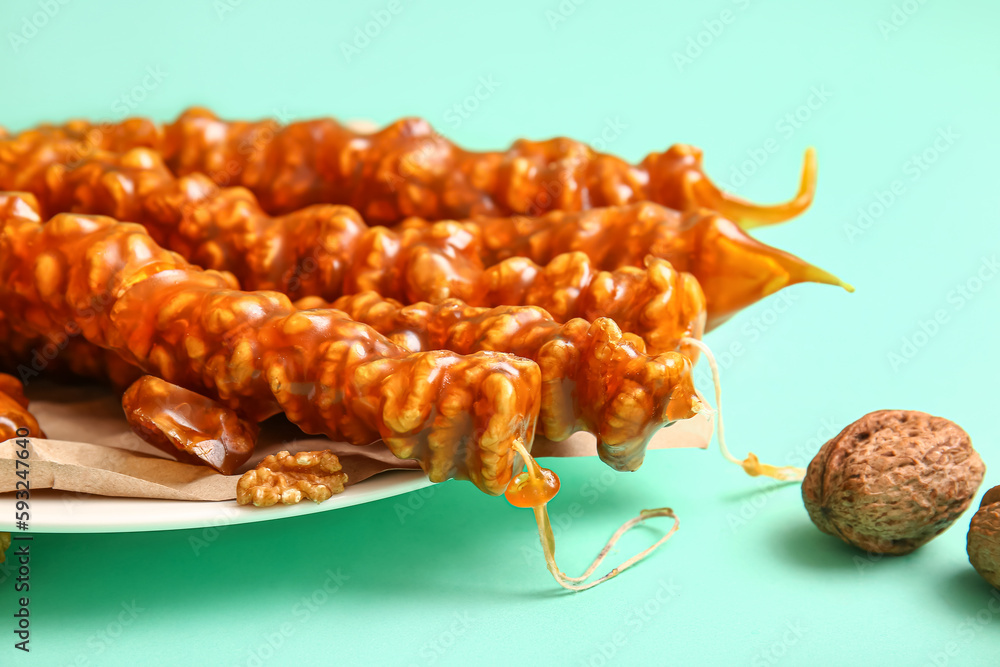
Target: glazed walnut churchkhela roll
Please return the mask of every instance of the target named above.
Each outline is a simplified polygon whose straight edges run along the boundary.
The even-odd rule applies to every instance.
[[[195,268],[177,255],[159,248],[142,227],[101,217],[61,214],[43,225],[26,218],[9,219],[0,240],[1,294],[10,322],[40,336],[73,321],[88,341],[116,353],[143,370],[170,383],[204,394],[255,422],[281,411],[304,430],[363,445],[381,437],[397,457],[418,459],[433,480],[467,476],[481,488],[495,494],[509,482],[514,442],[531,443],[540,400],[539,369],[531,360],[489,351],[463,356],[449,351],[411,352],[333,309],[300,310],[279,292],[239,292],[231,275]],[[594,393],[590,404],[564,417],[568,431],[591,426],[602,435],[608,458],[622,467],[634,467],[654,429],[669,421],[692,417],[700,406],[690,381],[690,363],[679,353],[635,361],[642,343],[617,341],[613,325],[606,321],[578,340],[592,339],[582,351],[553,336],[548,354],[582,354],[594,380],[577,371],[577,379],[586,380]],[[619,356],[618,367],[598,363],[602,354]],[[244,461],[238,460],[217,467],[233,469]],[[615,424],[627,418],[637,420],[634,425]],[[604,377],[614,369],[624,377]]]
[[[516,456],[514,446],[531,447],[538,410],[540,374],[536,363],[507,354],[483,352],[468,357],[445,351],[411,353],[336,310],[297,310],[282,293],[239,291],[231,275],[198,269],[176,254],[161,249],[141,226],[107,218],[64,214],[44,223],[17,217],[6,219],[0,239],[0,299],[11,325],[41,336],[75,323],[89,342],[116,352],[151,375],[210,396],[254,422],[280,412],[305,431],[364,445],[381,438],[398,458],[417,459],[433,481],[465,476],[487,493],[501,493],[510,480]]]
[[[617,469],[635,469],[641,462],[648,440],[667,422],[691,417],[698,405],[692,384],[690,360],[674,352],[654,357],[645,354],[641,338],[623,336],[614,322],[602,317],[592,325],[578,318],[560,327],[542,309],[510,306],[489,311],[462,306],[450,314],[471,319],[465,331],[479,338],[477,350],[509,350],[539,361],[543,366],[542,414],[546,437],[560,441],[581,428],[597,434],[602,458]],[[126,393],[124,404],[133,427],[148,441],[168,451],[179,449],[221,469],[220,454],[235,449],[249,453],[247,445],[256,434],[229,416],[181,388],[173,389],[143,380]],[[672,298],[661,305],[662,346],[669,349],[682,348],[682,338],[693,334],[683,310],[700,300],[696,281],[686,280],[667,265],[658,268]],[[205,435],[165,442],[165,437],[183,430],[179,425],[197,420],[206,426],[190,430]],[[190,411],[183,420],[176,418],[167,396]],[[169,421],[170,428],[156,428],[156,419]],[[185,343],[187,349],[201,345],[189,338]],[[443,326],[445,318],[438,317],[434,320]]]
[[[445,349],[465,354],[486,350],[502,350],[539,362],[542,394],[538,434],[554,441],[563,441],[579,429],[595,434],[600,458],[616,470],[635,470],[641,465],[648,442],[662,426],[691,416],[700,408],[692,382],[690,357],[672,351],[653,356],[645,353],[642,339],[623,333],[611,318],[600,318],[591,323],[577,318],[560,325],[543,309],[507,306],[490,309],[471,306],[454,299],[435,305],[420,303],[406,306],[371,291],[338,299],[331,305],[411,351]],[[300,308],[322,305],[318,298],[306,298],[296,303]],[[677,331],[674,347],[683,347],[684,331]]]
[[[543,266],[516,256],[485,268],[480,256],[481,242],[474,226],[448,222],[411,225],[397,231],[383,227],[369,228],[352,208],[322,204],[274,218],[260,210],[253,195],[243,188],[219,189],[201,174],[175,179],[152,150],[138,149],[122,155],[98,153],[75,166],[52,165],[25,183],[35,190],[46,213],[69,211],[103,214],[143,224],[159,243],[204,268],[231,271],[246,289],[275,289],[292,297],[319,296],[328,300],[369,289],[406,302],[437,301],[454,297],[476,306],[535,305],[550,311],[556,319],[611,317],[625,330],[642,336],[653,352],[672,350],[676,323],[683,322],[685,335],[699,337],[704,330],[705,300],[696,280],[687,274],[677,274],[666,262],[654,258],[642,266],[627,266],[609,272],[597,270],[584,252],[556,255]],[[667,302],[682,306],[667,310]]]
[[[285,213],[321,202],[354,206],[371,224],[393,224],[413,215],[433,220],[481,216],[540,215],[552,210],[576,211],[650,200],[678,210],[708,207],[748,227],[784,221],[806,210],[813,198],[816,170],[814,153],[807,152],[799,192],[791,202],[772,206],[756,206],[720,190],[704,174],[700,149],[678,144],[661,153],[651,153],[637,166],[568,138],[517,142],[504,152],[475,152],[464,150],[443,138],[424,120],[406,117],[372,134],[355,132],[332,119],[301,121],[282,126],[272,120],[226,122],[205,109],[192,108],[164,127],[140,118],[99,125],[76,120],[61,126],[43,125],[8,139],[13,148],[0,152],[0,161],[9,160],[47,142],[54,159],[79,159],[95,149],[119,151],[142,146],[157,149],[176,174],[206,173],[221,185],[242,185],[255,193],[268,213]]]
[[[572,213],[555,212],[541,218],[521,217],[433,223],[411,218],[398,229],[368,228],[352,208],[317,205],[273,219],[262,211],[253,195],[241,188],[219,188],[201,173],[175,180],[158,155],[142,148],[122,155],[97,150],[71,166],[47,161],[48,152],[39,150],[15,161],[21,169],[0,174],[0,186],[27,189],[37,194],[47,215],[68,211],[101,214],[144,224],[157,241],[203,267],[232,271],[246,288],[275,289],[293,297],[320,296],[330,301],[343,294],[369,289],[404,301],[439,300],[451,296],[485,305],[503,305],[498,299],[560,309],[523,291],[524,280],[511,277],[511,270],[538,275],[538,268],[526,263],[528,259],[549,269],[546,284],[570,290],[599,270],[613,271],[630,267],[643,268],[647,254],[665,258],[681,270],[694,274],[705,290],[709,326],[720,323],[736,311],[788,285],[809,280],[843,285],[833,276],[793,256],[755,241],[730,221],[704,212],[685,216],[650,203]],[[521,293],[501,295],[482,286],[499,279],[522,286]],[[584,253],[558,266],[552,265],[557,255],[568,252]],[[612,313],[591,311],[591,317]]]

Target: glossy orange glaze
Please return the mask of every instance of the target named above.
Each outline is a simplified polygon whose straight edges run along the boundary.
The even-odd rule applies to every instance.
[[[560,480],[554,472],[548,469],[540,468],[539,473],[535,476],[526,471],[520,473],[512,479],[505,492],[505,497],[512,505],[522,508],[540,508],[553,499],[560,489]]]
[[[104,217],[61,214],[44,223],[17,217],[7,218],[0,236],[0,301],[9,320],[28,332],[45,336],[74,322],[88,341],[116,353],[147,372],[174,384],[208,395],[254,422],[282,411],[303,430],[362,445],[381,438],[398,458],[418,459],[433,481],[466,476],[488,493],[502,493],[511,476],[513,442],[531,443],[540,402],[540,373],[536,363],[511,355],[487,352],[464,356],[447,351],[411,353],[334,309],[298,311],[285,295],[273,291],[239,291],[231,274],[200,270],[175,253],[164,250],[139,226]]]
[[[145,441],[182,461],[202,462],[227,475],[233,474],[252,455],[259,432],[259,425],[241,418],[234,410],[225,407],[210,398],[146,374],[129,387],[121,399],[124,413],[133,431]]]
[[[659,429],[670,422],[694,416],[697,402],[691,374],[692,364],[688,357],[672,350],[655,356],[646,353],[641,339],[622,332],[612,319],[598,318],[592,323],[577,318],[560,325],[544,310],[533,307],[504,306],[490,309],[470,306],[454,299],[435,305],[420,303],[405,306],[370,292],[340,298],[331,305],[410,350],[448,349],[465,355],[484,350],[500,350],[539,362],[542,386],[539,433],[552,441],[562,441],[580,429],[596,434],[600,458],[617,470],[635,470],[641,465],[648,442]],[[679,337],[673,340],[671,349],[683,349],[688,354]],[[300,306],[315,305],[306,300],[296,303]]]
[[[72,375],[110,381],[115,387],[125,388],[140,376],[140,372],[114,352],[97,347],[82,337],[74,325],[68,325],[61,331],[40,335],[24,331],[9,320],[0,307],[0,368],[16,375],[24,382],[42,376],[57,379]],[[40,218],[38,204],[34,196],[29,193],[16,193],[0,192],[0,220],[18,217],[38,222]]]
[[[703,326],[705,299],[690,275],[679,275],[661,260],[606,272],[598,271],[583,253],[548,257],[544,267],[517,256],[484,268],[485,240],[474,223],[410,223],[398,231],[382,227],[368,228],[352,208],[320,204],[276,218],[263,213],[250,192],[242,188],[219,189],[201,174],[176,180],[155,153],[139,148],[123,155],[97,152],[72,168],[53,164],[36,191],[45,210],[97,213],[142,223],[159,243],[206,268],[232,271],[246,289],[276,289],[292,297],[319,296],[328,299],[369,289],[406,302],[438,301],[455,296],[476,305],[536,305],[550,310],[557,319],[613,317],[624,330],[640,334],[654,352],[672,349],[672,340],[682,335],[700,336]]]
[[[684,215],[650,202],[570,213],[557,211],[535,218],[521,216],[436,223],[413,217],[394,230],[381,227],[369,229],[354,208],[321,204],[276,217],[265,214],[252,194],[243,188],[220,188],[202,173],[175,179],[158,154],[143,148],[119,154],[96,149],[70,166],[56,162],[43,169],[33,159],[49,160],[49,152],[29,153],[0,186],[30,188],[40,199],[45,213],[74,212],[106,215],[143,224],[158,242],[203,267],[233,272],[246,289],[275,289],[295,298],[316,295],[328,300],[369,288],[405,301],[438,300],[451,296],[468,300],[482,288],[476,283],[484,268],[519,255],[545,266],[561,253],[583,251],[599,270],[611,271],[627,266],[642,267],[648,254],[666,259],[680,270],[692,273],[704,287],[710,327],[722,322],[733,313],[786,286],[805,281],[842,284],[837,278],[791,255],[754,240],[734,223],[707,211]]]
[[[478,240],[478,253],[487,267],[520,256],[543,265],[553,261],[556,256],[570,252],[583,252],[600,270],[613,270],[628,266],[641,267],[649,255],[667,260],[679,271],[691,273],[701,284],[707,303],[709,329],[716,326],[738,311],[787,286],[804,282],[814,282],[845,286],[837,277],[790,254],[756,241],[735,223],[707,210],[682,214],[649,201],[626,206],[577,212],[556,211],[541,217],[482,218],[465,222],[464,226]],[[424,229],[429,223],[419,219],[411,219],[401,225],[402,229]]]
[[[139,117],[116,124],[95,125],[79,120],[60,126],[43,126],[6,140],[15,147],[0,151],[0,162],[35,151],[53,151],[52,159],[77,159],[98,148],[119,151],[135,147],[153,147],[160,151],[175,174],[207,173],[219,185],[241,185],[253,191],[269,213],[290,212],[315,203],[345,204],[358,209],[369,223],[392,224],[412,215],[432,219],[459,219],[477,216],[540,215],[552,210],[574,211],[650,200],[681,210],[705,206],[765,224],[794,217],[811,204],[816,168],[807,168],[799,194],[792,202],[772,207],[756,207],[718,190],[704,174],[701,150],[680,143],[663,152],[650,153],[638,166],[596,151],[581,142],[562,137],[542,141],[520,140],[504,151],[478,152],[464,150],[439,135],[425,120],[404,117],[373,134],[356,133],[332,119],[301,121],[282,126],[273,120],[226,122],[204,108],[191,108],[169,125],[159,126]]]
[[[23,392],[23,385],[14,377],[0,372],[0,442],[13,438],[18,436],[17,429],[27,429],[29,437],[46,437],[35,418],[28,410],[29,403]]]

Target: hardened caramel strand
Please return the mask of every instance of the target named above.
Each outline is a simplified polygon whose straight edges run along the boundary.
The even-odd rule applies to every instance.
[[[539,433],[552,441],[563,441],[579,429],[596,434],[599,457],[616,470],[635,470],[641,465],[648,442],[659,429],[672,421],[693,417],[699,407],[691,376],[691,360],[676,351],[653,356],[645,353],[641,338],[623,333],[611,318],[597,318],[592,323],[574,318],[561,325],[540,308],[506,306],[490,309],[470,306],[454,299],[435,305],[419,303],[406,306],[370,291],[338,299],[331,305],[410,350],[448,349],[465,355],[483,350],[506,351],[538,362],[541,371],[542,387]],[[300,307],[310,305],[308,299],[297,303]],[[679,338],[672,345],[680,349]]]
[[[571,577],[562,572],[555,561],[555,536],[547,509],[547,505],[559,491],[561,481],[555,473],[538,465],[534,458],[521,445],[515,445],[527,469],[514,477],[505,492],[505,497],[513,506],[533,509],[547,567],[557,583],[569,590],[579,592],[593,587],[613,578],[642,560],[667,541],[679,527],[679,521],[671,508],[660,508],[641,511],[639,515],[622,524],[607,542],[582,575]],[[613,549],[618,540],[633,527],[655,517],[668,517],[674,520],[673,527],[655,543],[625,561],[598,579],[585,583]]]
[[[211,397],[253,422],[281,412],[305,431],[362,445],[381,438],[398,458],[418,460],[433,482],[453,477],[469,478],[486,493],[501,493],[509,481],[515,460],[514,443],[531,443],[539,407],[540,373],[536,363],[508,354],[485,352],[464,356],[447,351],[411,353],[334,309],[298,311],[284,294],[266,291],[247,292],[236,289],[232,275],[198,269],[176,254],[159,247],[141,226],[98,216],[59,214],[44,224],[17,217],[7,220],[0,235],[0,298],[11,321],[44,336],[74,322],[88,341],[116,352],[151,375]]]
[[[150,375],[145,375],[135,382],[123,395],[122,406],[129,425],[140,438],[182,461],[207,464],[225,475],[233,474],[252,455],[259,433],[259,425],[242,418],[234,411],[205,396]]]
[[[520,255],[540,264],[545,264],[564,252],[584,252],[599,270],[612,270],[627,266],[642,266],[648,255],[666,259],[679,271],[688,272],[698,279],[706,297],[709,329],[719,325],[739,310],[790,285],[806,282],[836,285],[853,292],[853,287],[831,274],[787,253],[755,240],[731,221],[709,211],[699,211],[683,214],[650,202],[642,202],[633,205],[571,213],[556,211],[539,218],[520,217],[473,220],[464,225],[479,239],[481,257],[488,266]],[[401,227],[420,229],[428,225],[421,220],[413,219],[405,222]]]
[[[408,225],[398,231],[383,227],[368,228],[353,208],[321,204],[273,218],[262,211],[251,193],[243,188],[219,189],[202,174],[175,179],[154,152],[141,148],[122,155],[98,152],[71,169],[55,164],[45,174],[37,194],[48,212],[67,211],[103,214],[142,223],[159,243],[205,268],[232,271],[246,289],[275,289],[295,298],[316,295],[328,300],[370,289],[405,302],[438,301],[453,297],[478,305],[536,305],[550,310],[557,319],[612,317],[626,330],[643,336],[653,352],[674,349],[670,342],[684,335],[700,336],[703,326],[704,299],[690,275],[679,275],[657,259],[642,268],[629,267],[610,272],[598,272],[587,257],[580,253],[551,257],[543,268],[523,258],[511,258],[485,270],[481,259],[483,242],[474,224],[453,222]]]
[[[18,437],[17,429],[27,429],[30,437],[46,437],[35,418],[28,410],[29,402],[25,396],[21,382],[11,375],[0,373],[0,443],[11,438]]]
[[[540,215],[553,210],[577,211],[602,206],[616,206],[647,200],[682,210],[706,206],[747,226],[776,223],[797,216],[811,204],[815,187],[816,169],[814,152],[807,152],[799,191],[792,201],[771,206],[754,205],[718,189],[703,172],[701,150],[682,144],[649,155],[636,166],[614,156],[597,152],[582,142],[560,137],[542,141],[519,140],[505,151],[477,152],[463,150],[438,134],[424,119],[403,118],[372,134],[353,131],[332,119],[301,121],[282,126],[273,120],[226,122],[204,108],[191,108],[167,126],[159,127],[140,117],[100,126],[77,120],[62,126],[42,126],[6,140],[18,147],[0,151],[0,162],[11,162],[39,148],[46,140],[67,147],[76,139],[84,148],[63,148],[77,159],[97,148],[119,151],[135,147],[151,147],[160,151],[176,174],[206,173],[219,185],[241,185],[253,191],[269,213],[291,212],[315,203],[345,204],[358,209],[371,224],[392,224],[412,215],[430,219],[460,219],[478,216]]]

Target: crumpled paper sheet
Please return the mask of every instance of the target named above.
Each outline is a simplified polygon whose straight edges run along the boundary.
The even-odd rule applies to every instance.
[[[49,438],[30,438],[31,489],[52,489],[108,496],[199,501],[221,501],[235,499],[239,474],[224,476],[207,467],[176,462],[132,433],[121,410],[120,395],[102,387],[41,385],[29,387],[30,408]],[[380,442],[361,447],[304,434],[280,415],[263,423],[255,455],[239,473],[252,468],[264,457],[286,449],[291,452],[329,449],[338,455],[351,485],[379,473],[395,469],[419,469],[417,462],[399,460]],[[703,414],[660,430],[649,447],[653,449],[691,447],[706,448],[712,434],[711,417]],[[591,434],[579,433],[558,444],[538,438],[531,449],[536,456],[596,456],[596,441]],[[0,444],[0,493],[15,491],[17,446],[13,439]]]

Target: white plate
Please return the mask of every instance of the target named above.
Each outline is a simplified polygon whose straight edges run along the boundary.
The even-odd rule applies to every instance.
[[[432,484],[421,471],[389,471],[349,487],[322,503],[303,502],[296,505],[261,508],[239,506],[234,501],[204,502],[104,497],[47,490],[32,492],[30,502],[30,533],[78,533],[133,532],[212,527],[285,518],[339,509],[391,497],[427,487]],[[0,497],[0,531],[14,531],[15,501],[13,494],[5,494]]]
[[[427,487],[432,484],[421,471],[390,470],[366,479],[321,503],[303,502],[296,505],[261,508],[240,506],[234,501],[195,501],[103,496],[32,487],[30,501],[30,531],[41,533],[87,533],[134,532],[200,528],[279,519],[333,510],[376,501]],[[85,387],[51,387],[33,388],[31,408],[50,439],[71,441],[86,433],[87,446],[99,445],[154,455],[159,451],[140,440],[131,432],[121,413],[120,399],[109,391]],[[703,413],[658,432],[650,444],[650,448],[706,447],[712,435],[712,419]],[[264,424],[256,458],[293,446],[293,451],[321,449],[332,445],[329,440],[305,436],[288,424],[286,429],[280,423]],[[557,446],[561,456],[596,455],[594,436],[578,433]],[[14,532],[16,498],[12,492],[0,494],[0,531]],[[545,456],[543,441],[536,441],[537,455]]]

